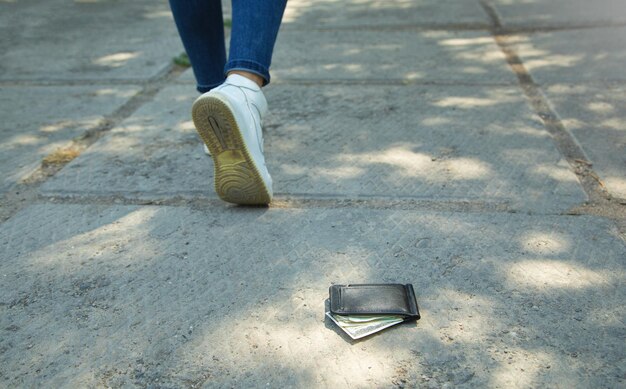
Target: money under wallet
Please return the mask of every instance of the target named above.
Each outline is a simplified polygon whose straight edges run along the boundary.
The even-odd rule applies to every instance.
[[[349,285],[333,285],[329,288],[330,298],[330,311],[325,314],[353,339],[359,339],[402,322],[421,319],[412,284],[351,284]]]

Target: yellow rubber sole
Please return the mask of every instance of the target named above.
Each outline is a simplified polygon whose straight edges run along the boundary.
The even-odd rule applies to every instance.
[[[192,106],[192,117],[196,129],[210,151],[214,163],[215,175],[215,189],[219,197],[226,202],[245,205],[268,205],[271,201],[271,197],[258,169],[255,165],[245,144],[242,135],[231,110],[226,103],[215,97],[208,96],[199,98]]]

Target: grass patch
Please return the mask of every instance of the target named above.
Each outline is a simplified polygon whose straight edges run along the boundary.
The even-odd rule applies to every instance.
[[[232,20],[230,19],[224,19],[224,23],[223,21],[224,27],[231,28],[232,26]]]
[[[68,163],[80,155],[80,150],[74,147],[70,147],[66,148],[58,149],[45,157],[42,161],[42,165],[45,167],[56,165],[64,165]]]
[[[179,55],[173,58],[173,61],[176,65],[184,67],[190,67],[191,65],[187,53],[184,52]]]

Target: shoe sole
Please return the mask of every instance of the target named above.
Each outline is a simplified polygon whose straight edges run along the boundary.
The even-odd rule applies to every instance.
[[[192,118],[197,131],[210,151],[214,163],[215,179],[215,189],[218,195],[222,200],[232,203],[246,205],[268,205],[271,201],[271,197],[258,169],[252,159],[245,143],[239,127],[236,122],[232,111],[225,102],[213,96],[201,97],[192,105]]]

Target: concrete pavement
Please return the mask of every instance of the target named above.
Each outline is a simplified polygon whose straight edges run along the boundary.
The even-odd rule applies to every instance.
[[[268,208],[235,207],[219,201],[212,188],[212,162],[203,152],[190,119],[190,104],[196,96],[191,71],[174,66],[171,59],[182,51],[166,2],[147,0],[122,3],[109,0],[78,2],[32,0],[0,3],[0,113],[0,173],[0,387],[147,387],[151,388],[246,387],[618,387],[626,383],[625,269],[626,247],[626,110],[625,99],[626,7],[619,1],[395,1],[289,1],[274,58],[272,84],[265,89],[271,112],[265,128],[267,162],[275,182],[276,202]],[[354,343],[324,317],[328,286],[334,283],[412,282],[423,318]]]

